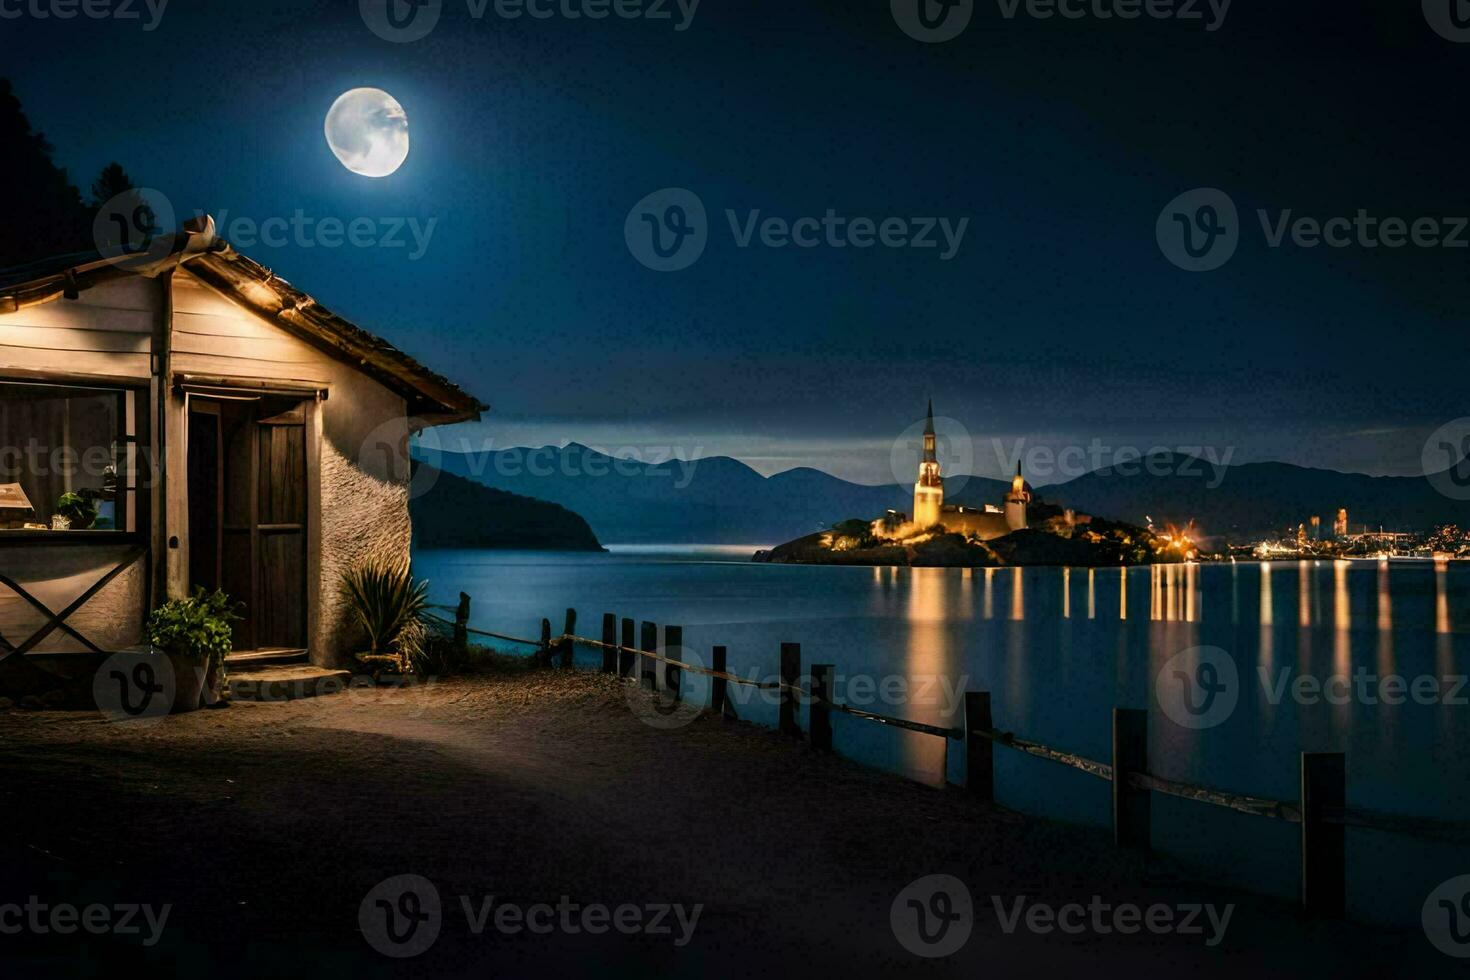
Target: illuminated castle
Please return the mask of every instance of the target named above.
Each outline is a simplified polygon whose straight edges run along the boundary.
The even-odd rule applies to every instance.
[[[1032,497],[1031,487],[1024,480],[1019,462],[1011,487],[1002,507],[987,505],[982,509],[945,504],[941,468],[937,458],[937,442],[931,399],[929,406],[917,481],[915,485],[912,523],[904,528],[910,533],[921,532],[941,524],[947,532],[961,534],[981,540],[991,540],[1027,527],[1027,509]]]

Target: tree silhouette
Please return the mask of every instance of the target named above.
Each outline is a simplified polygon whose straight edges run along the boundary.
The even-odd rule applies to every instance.
[[[53,148],[42,133],[33,130],[8,80],[0,79],[0,166],[0,269],[40,258],[90,249],[92,214],[64,169],[57,167],[52,160]]]
[[[95,245],[106,254],[136,251],[146,240],[159,233],[157,216],[144,196],[139,192],[121,164],[114,161],[106,166],[92,184],[92,204],[94,216],[106,212],[99,221],[93,223],[98,239]]]

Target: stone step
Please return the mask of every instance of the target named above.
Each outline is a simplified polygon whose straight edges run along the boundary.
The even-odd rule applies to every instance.
[[[245,673],[260,667],[271,667],[285,665],[306,665],[308,652],[304,649],[278,648],[256,650],[232,653],[227,656],[225,662],[230,673]]]
[[[228,682],[229,695],[233,700],[270,702],[294,700],[337,693],[346,690],[351,677],[350,671],[333,670],[307,665],[258,666],[244,673],[231,673]]]

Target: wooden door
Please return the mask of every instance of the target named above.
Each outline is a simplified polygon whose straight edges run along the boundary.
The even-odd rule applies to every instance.
[[[304,410],[299,403],[286,410],[256,420],[254,430],[256,449],[256,510],[254,527],[256,610],[254,619],[255,649],[306,647],[306,522],[305,427]]]
[[[189,467],[190,571],[194,584],[221,589],[243,606],[234,635],[235,650],[302,649],[306,648],[306,452],[304,407],[298,400],[270,397],[203,401],[191,411]]]

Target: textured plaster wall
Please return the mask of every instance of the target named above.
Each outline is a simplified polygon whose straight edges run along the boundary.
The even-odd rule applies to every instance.
[[[344,379],[322,407],[323,436],[320,457],[320,583],[316,638],[311,655],[314,663],[345,664],[362,645],[362,632],[353,624],[340,592],[341,575],[356,563],[374,557],[408,561],[410,545],[408,430],[404,401],[365,376]]]

